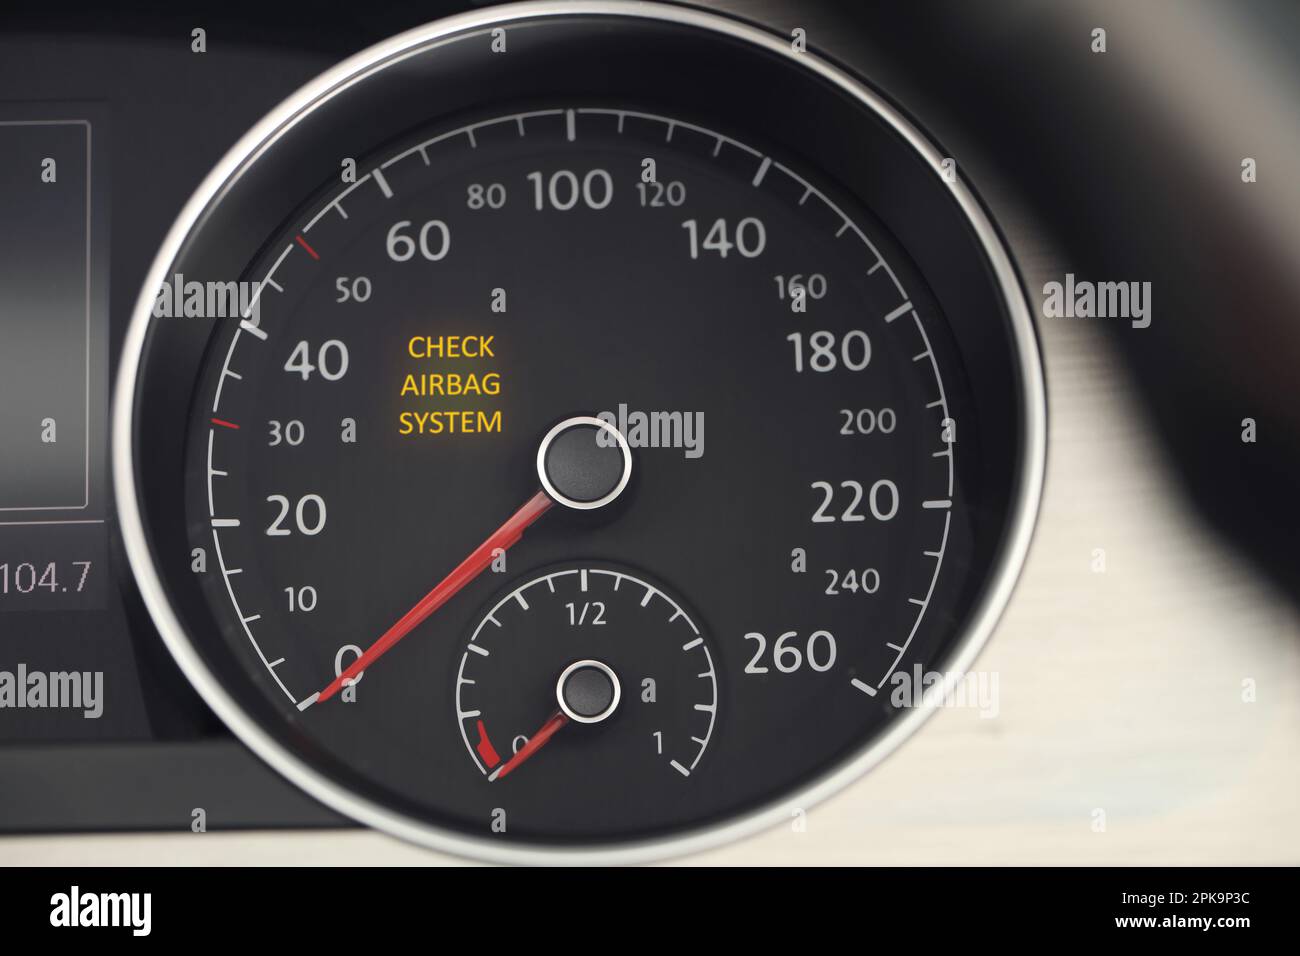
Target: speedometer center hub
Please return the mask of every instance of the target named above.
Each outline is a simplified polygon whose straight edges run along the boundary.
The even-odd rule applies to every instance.
[[[632,473],[632,456],[626,440],[616,427],[600,418],[579,416],[559,422],[545,436],[539,447],[537,458],[537,470],[543,488],[558,503],[577,510],[591,510],[612,503],[626,489]]]

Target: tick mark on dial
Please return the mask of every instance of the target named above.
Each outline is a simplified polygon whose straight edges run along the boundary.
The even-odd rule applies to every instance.
[[[315,260],[320,261],[320,256],[301,234],[299,234],[295,237],[297,243]]]

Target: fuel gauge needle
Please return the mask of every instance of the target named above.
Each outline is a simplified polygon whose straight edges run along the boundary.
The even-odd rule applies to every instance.
[[[488,780],[494,781],[510,773],[544,746],[551,737],[571,721],[586,725],[600,724],[611,717],[618,709],[621,698],[621,683],[615,670],[603,661],[594,659],[582,659],[569,664],[560,675],[554,687],[558,708],[548,719],[505,764],[489,775]]]
[[[528,759],[545,745],[549,739],[569,722],[569,716],[558,710],[528,740],[511,758],[488,777],[489,781],[494,781],[507,775]]]
[[[550,509],[555,501],[543,491],[538,491],[499,528],[475,549],[452,571],[409,610],[332,682],[319,693],[313,702],[322,702],[329,699],[371,665],[490,566],[499,551],[504,551],[519,541],[525,531]]]

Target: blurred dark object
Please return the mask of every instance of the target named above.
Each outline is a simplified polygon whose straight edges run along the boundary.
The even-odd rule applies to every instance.
[[[951,150],[975,184],[1014,194],[1062,253],[1062,267],[1084,280],[1151,282],[1153,306],[1150,328],[1134,328],[1124,319],[1096,319],[1124,358],[1189,495],[1216,530],[1249,556],[1294,600],[1300,599],[1300,553],[1293,541],[1300,524],[1300,500],[1293,489],[1300,464],[1300,4],[1290,0],[1176,0],[976,3],[932,0],[922,3],[821,4],[786,15],[779,28],[803,25],[811,38],[883,87]],[[730,6],[757,15],[780,4],[734,2]],[[1256,161],[1258,181],[1243,182],[1243,160]],[[1096,28],[1106,30],[1106,53],[1092,51]],[[1246,418],[1255,421],[1256,442],[1242,441]],[[1041,307],[1040,289],[1029,288],[1031,306]]]

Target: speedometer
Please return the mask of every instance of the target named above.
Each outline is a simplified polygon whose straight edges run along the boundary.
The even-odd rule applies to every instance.
[[[1013,267],[959,167],[878,94],[807,50],[805,36],[777,37],[721,17],[647,3],[508,6],[428,25],[357,56],[304,88],[253,130],[219,165],[181,215],[145,283],[126,348],[116,411],[117,481],[127,549],[148,608],[186,675],[245,743],[314,796],[359,820],[432,846],[498,860],[638,859],[697,847],[800,812],[879,760],[938,700],[909,683],[946,688],[961,677],[1004,605],[1028,542],[1043,466],[1043,390],[1033,334]]]

